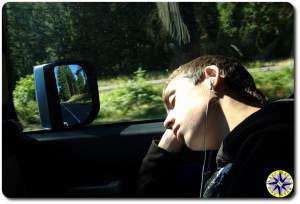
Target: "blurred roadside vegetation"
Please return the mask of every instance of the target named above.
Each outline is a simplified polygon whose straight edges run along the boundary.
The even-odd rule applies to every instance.
[[[167,77],[167,73],[162,73],[150,76],[146,71],[139,67],[134,73],[133,76],[116,80],[117,79],[99,80],[97,84],[111,85],[111,81],[113,81],[120,86],[109,91],[100,91],[99,95],[100,101],[100,111],[93,124],[107,123],[125,121],[131,121],[143,119],[157,119],[164,118],[166,113],[162,99],[162,92],[164,85],[163,83],[155,84],[151,84],[149,80],[162,79]],[[281,68],[279,69],[263,71],[259,67],[249,68],[248,70],[253,77],[258,88],[272,101],[279,99],[288,97],[294,93],[294,63],[292,59],[287,59],[287,60],[253,63],[264,65],[281,66]],[[40,128],[39,114],[34,91],[34,82],[33,75],[28,75],[20,79],[17,83],[15,91],[13,92],[15,105],[18,116],[26,131],[41,129]],[[249,67],[251,64],[247,64]]]
[[[268,97],[269,101],[272,101],[277,100],[282,98],[286,98],[294,94],[294,85],[295,83],[294,78],[295,76],[294,71],[294,67],[290,65],[286,65],[284,69],[271,71],[265,71],[261,72],[259,71],[255,71],[255,72],[250,70],[250,73],[253,77],[255,81],[257,88],[259,89]]]
[[[119,121],[121,120],[126,121],[131,121],[137,119],[144,119],[165,118],[165,110],[162,98],[162,91],[165,84],[150,84],[147,78],[144,78],[147,76],[144,70],[138,69],[132,79],[128,78],[123,78],[116,81],[120,88],[113,89],[112,91],[108,91],[100,92],[100,112],[96,120],[96,121],[101,123]],[[264,62],[256,62],[247,64],[248,67],[254,64],[257,65],[248,70],[254,79],[258,88],[268,97],[269,101],[272,101],[288,97],[294,93],[294,64],[292,59],[287,59],[287,60]],[[279,69],[267,71],[261,71],[258,64],[264,67],[269,66],[283,66]],[[169,74],[160,74],[158,79],[166,78]],[[103,84],[100,81],[99,84]]]

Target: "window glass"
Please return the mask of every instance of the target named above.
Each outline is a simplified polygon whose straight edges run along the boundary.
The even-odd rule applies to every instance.
[[[37,104],[35,98],[32,66],[62,60],[85,60],[95,64],[97,68],[99,93],[101,107],[98,115],[93,124],[112,122],[165,118],[165,111],[161,96],[164,82],[168,75],[180,65],[204,54],[220,54],[239,58],[251,73],[262,92],[272,100],[287,97],[294,92],[294,20],[294,9],[289,3],[205,3],[201,2],[191,3],[178,3],[174,2],[156,3],[152,2],[136,3],[129,2],[121,3],[20,3],[13,2],[5,4],[3,14],[7,27],[7,38],[9,53],[9,62],[12,68],[12,77],[14,90],[13,94],[16,111],[25,131],[41,129]]]

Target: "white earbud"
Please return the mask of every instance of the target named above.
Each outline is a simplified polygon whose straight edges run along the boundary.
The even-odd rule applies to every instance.
[[[210,80],[210,90],[213,90],[213,80]]]

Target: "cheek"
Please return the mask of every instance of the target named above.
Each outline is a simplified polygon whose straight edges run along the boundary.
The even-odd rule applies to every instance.
[[[178,103],[178,108],[176,112],[176,118],[178,122],[185,130],[186,131],[190,129],[195,129],[201,126],[202,121],[205,114],[205,106],[202,102],[199,97],[193,96],[188,96],[184,98],[186,99],[179,102]]]

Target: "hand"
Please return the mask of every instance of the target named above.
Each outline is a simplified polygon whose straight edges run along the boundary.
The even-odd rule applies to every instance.
[[[172,130],[167,129],[163,135],[158,145],[160,148],[164,149],[169,152],[180,152],[180,151],[184,145],[184,143],[183,141],[179,141],[174,134]]]

